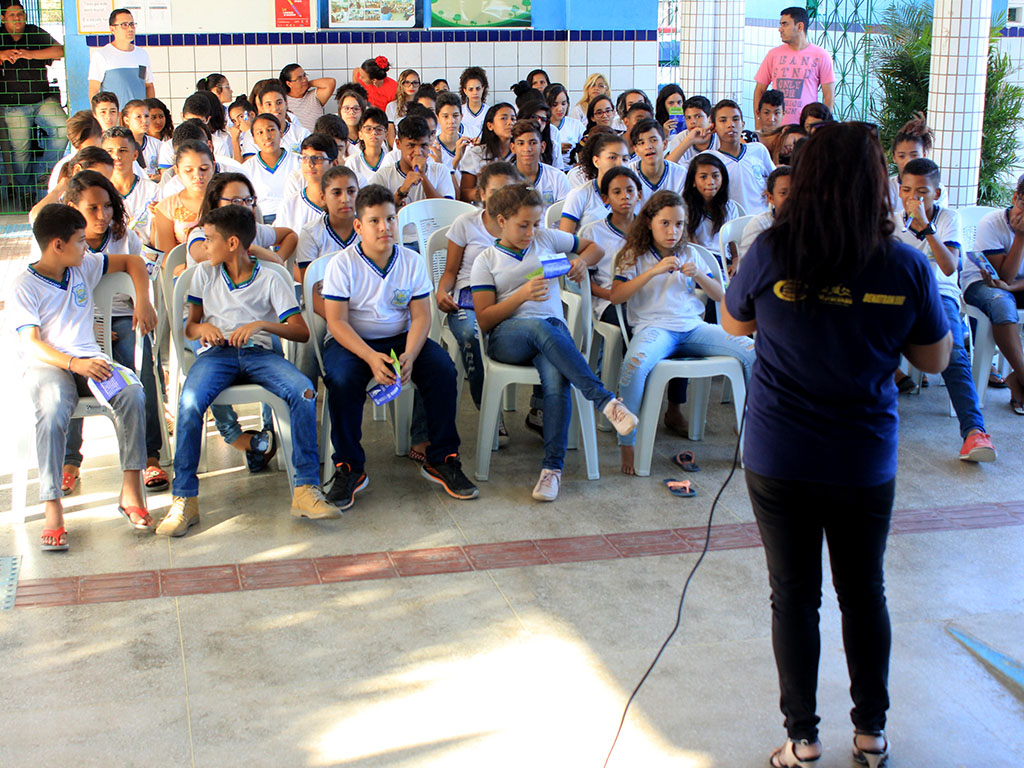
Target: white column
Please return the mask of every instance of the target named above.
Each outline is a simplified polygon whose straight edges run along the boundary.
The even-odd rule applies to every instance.
[[[941,168],[949,206],[957,206],[976,204],[985,98],[988,42],[991,23],[992,0],[935,0],[927,119],[935,133],[936,140],[932,158]]]
[[[678,0],[679,7],[680,85],[687,96],[704,95],[714,104],[721,99],[728,98],[740,102],[742,98],[743,78],[743,45],[745,25],[745,0],[718,0],[714,3],[703,0]],[[754,122],[751,115],[747,121],[751,126]]]

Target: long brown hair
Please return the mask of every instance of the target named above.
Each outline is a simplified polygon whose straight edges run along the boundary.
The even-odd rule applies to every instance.
[[[625,239],[625,244],[619,252],[616,270],[621,271],[634,265],[642,254],[646,253],[654,247],[654,243],[651,225],[654,218],[661,210],[667,207],[679,207],[685,209],[685,205],[681,196],[672,190],[661,190],[652,195],[644,205],[634,220]],[[681,242],[676,245],[676,251],[681,250],[685,243]]]
[[[821,289],[855,277],[882,251],[893,230],[886,164],[876,127],[865,123],[829,123],[815,131],[802,147],[793,171],[790,194],[777,216],[776,223],[766,234],[775,262],[783,267],[787,278],[802,283],[810,300],[814,301]]]

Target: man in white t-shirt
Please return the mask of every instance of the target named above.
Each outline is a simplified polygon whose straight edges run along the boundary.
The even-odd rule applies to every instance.
[[[130,100],[155,98],[152,67],[147,51],[135,47],[136,24],[130,10],[120,8],[112,11],[109,18],[112,42],[101,48],[91,49],[88,77],[90,98],[101,90],[112,92],[117,96],[120,104],[127,104]]]

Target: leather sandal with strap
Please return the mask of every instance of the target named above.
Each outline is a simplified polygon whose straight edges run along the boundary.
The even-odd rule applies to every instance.
[[[883,731],[855,731],[854,734],[852,754],[854,762],[859,765],[868,766],[868,768],[883,768],[888,764],[889,750],[889,743]],[[882,739],[883,745],[882,750],[870,750],[862,749],[857,746],[857,736],[869,736]]]
[[[787,739],[786,743],[772,752],[769,758],[769,764],[774,768],[814,768],[821,756],[821,752],[812,758],[801,758],[796,756],[796,746],[807,747],[817,744],[820,748],[820,742],[811,742],[805,739],[799,740]]]

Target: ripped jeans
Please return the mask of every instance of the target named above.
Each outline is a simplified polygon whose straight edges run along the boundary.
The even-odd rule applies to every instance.
[[[719,326],[702,322],[690,331],[673,331],[651,326],[634,335],[629,345],[622,365],[619,384],[619,395],[628,409],[637,415],[640,411],[647,377],[656,364],[667,358],[725,356],[735,357],[743,366],[745,381],[749,381],[755,356],[753,339],[731,336]],[[634,446],[636,434],[635,429],[631,434],[618,436],[618,445],[623,446]]]

